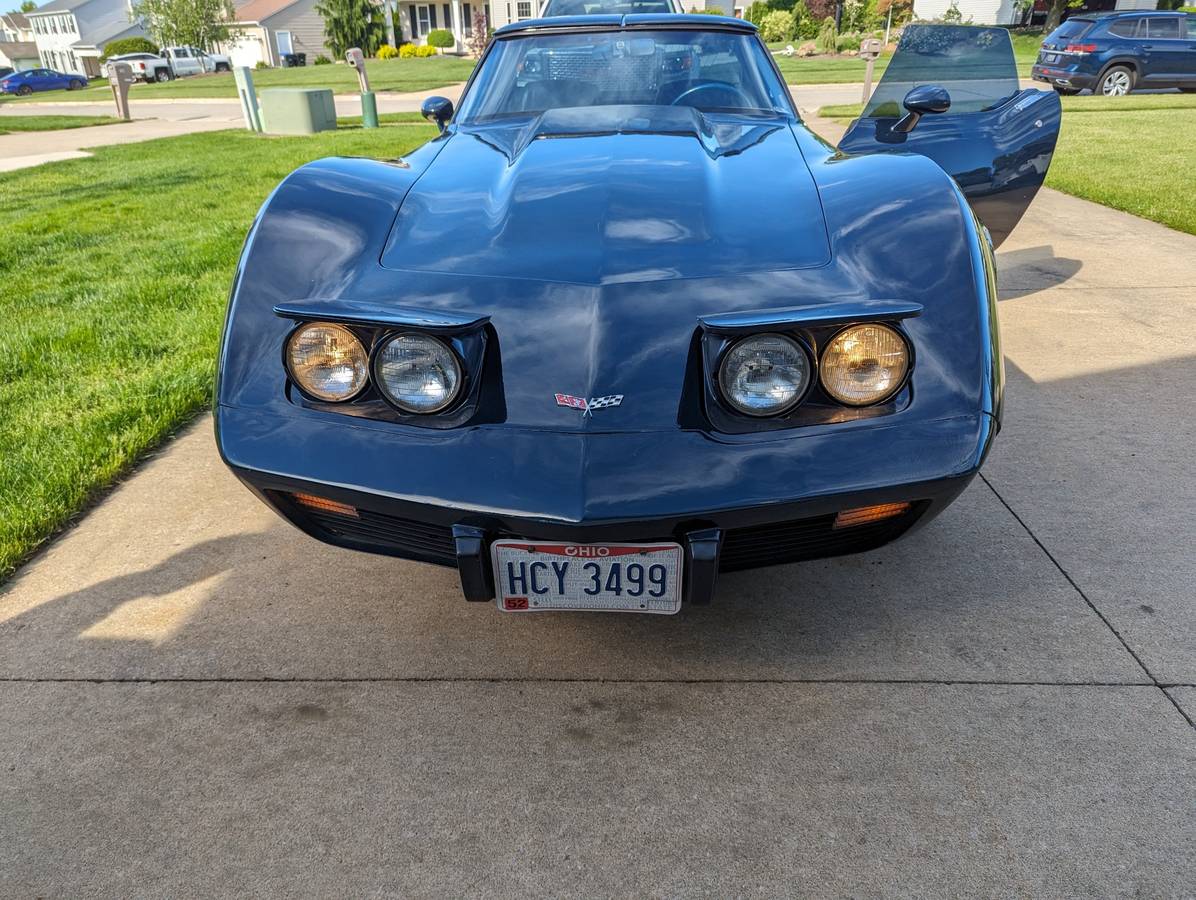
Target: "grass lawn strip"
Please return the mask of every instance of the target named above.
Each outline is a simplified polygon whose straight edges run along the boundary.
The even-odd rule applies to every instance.
[[[396,157],[434,136],[435,128],[426,125],[324,133],[310,137],[264,137],[237,131],[207,133],[95,149],[93,158],[61,162],[9,173],[0,182],[0,228],[7,238],[0,247],[0,353],[0,578],[11,572],[17,563],[136,461],[210,403],[219,330],[231,278],[246,231],[263,200],[282,177],[302,163],[328,155]]]
[[[122,119],[106,116],[94,116],[32,115],[30,116],[0,116],[0,134],[58,130],[107,125],[121,123]]]

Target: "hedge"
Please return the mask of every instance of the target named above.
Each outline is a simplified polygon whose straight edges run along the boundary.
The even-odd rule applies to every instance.
[[[99,61],[106,62],[110,57],[132,53],[151,53],[157,55],[160,49],[149,40],[143,37],[137,36],[114,40],[105,45]]]

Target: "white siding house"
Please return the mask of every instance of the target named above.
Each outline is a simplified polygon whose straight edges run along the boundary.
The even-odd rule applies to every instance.
[[[145,31],[132,12],[130,0],[53,0],[27,14],[42,65],[55,70],[95,77],[99,75],[99,57],[108,42],[124,37],[145,35]]]

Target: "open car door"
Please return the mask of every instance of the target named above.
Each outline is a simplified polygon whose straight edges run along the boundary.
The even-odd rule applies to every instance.
[[[896,52],[860,118],[853,122],[838,147],[845,153],[914,152],[931,158],[956,180],[981,222],[990,232],[994,245],[999,245],[1019,221],[1044,180],[1056,144],[1061,120],[1061,104],[1054,91],[1021,90],[1009,32],[1001,28],[973,26],[911,24],[905,28]],[[927,86],[942,87],[950,97],[949,109],[939,112],[947,99]],[[916,87],[921,89],[906,107],[906,99]],[[938,104],[924,102],[937,96]]]

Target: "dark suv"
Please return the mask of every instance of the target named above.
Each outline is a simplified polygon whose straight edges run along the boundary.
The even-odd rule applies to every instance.
[[[1176,88],[1196,93],[1196,15],[1173,12],[1148,12],[1137,10],[1096,16],[1088,15],[1072,17],[1045,38],[1037,61],[1032,70],[1033,79],[1050,83],[1060,94],[1074,94],[1086,88],[1105,95],[1124,95],[1137,88]]]

